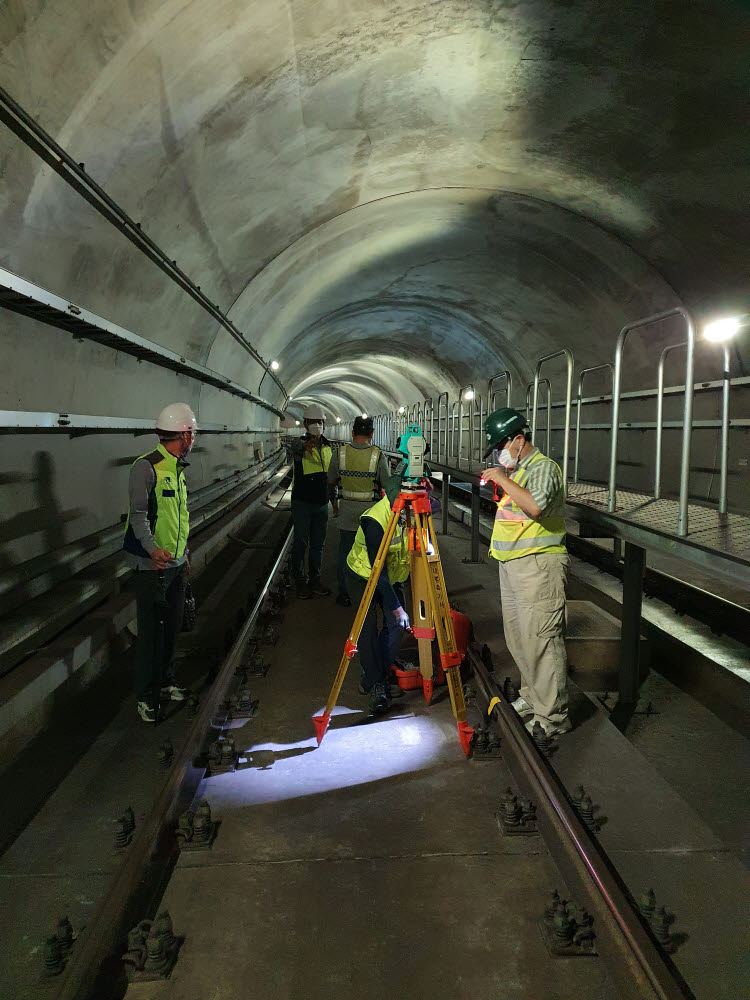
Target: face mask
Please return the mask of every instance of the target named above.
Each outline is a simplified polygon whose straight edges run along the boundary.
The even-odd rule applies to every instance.
[[[312,423],[308,425],[308,433],[314,437],[318,437],[322,434],[323,426],[321,423]]]
[[[190,453],[192,449],[195,442],[196,434],[191,434],[188,445],[184,449],[182,453],[183,457]]]
[[[518,463],[523,444],[518,448],[518,452],[514,457],[509,448],[503,448],[499,455],[499,463],[504,467],[508,469],[515,469]]]

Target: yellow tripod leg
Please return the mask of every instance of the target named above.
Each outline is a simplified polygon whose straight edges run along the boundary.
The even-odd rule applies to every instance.
[[[420,554],[415,551],[410,551],[410,575],[412,599],[412,632],[418,644],[420,670],[423,680],[431,686],[433,675],[432,650],[432,640],[435,636],[432,615],[429,586]]]
[[[386,561],[389,548],[398,520],[400,508],[392,512],[382,540],[349,635],[345,644],[344,651],[323,713],[313,717],[317,742],[320,745],[330,722],[331,713],[337,702],[350,662],[357,650],[357,643],[379,579],[381,571]]]
[[[457,723],[460,742],[465,754],[469,755],[473,730],[466,721],[466,709],[460,674],[461,654],[457,649],[444,576],[431,514],[415,513],[421,559],[428,582],[433,618],[441,660],[446,675],[453,713]],[[428,542],[431,552],[428,556]]]

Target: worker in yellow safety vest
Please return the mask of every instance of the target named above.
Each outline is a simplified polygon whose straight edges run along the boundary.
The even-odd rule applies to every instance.
[[[512,705],[530,730],[538,721],[549,736],[569,731],[566,654],[564,641],[565,591],[569,561],[566,550],[563,511],[565,499],[565,482],[559,466],[533,445],[526,418],[516,410],[506,407],[493,412],[485,422],[487,448],[485,460],[494,452],[498,463],[482,471],[482,480],[494,482],[504,493],[498,503],[488,556],[498,561],[504,630],[507,646],[519,669],[522,680],[519,697]]]
[[[401,693],[388,685],[388,676],[405,631],[411,625],[404,607],[405,600],[402,585],[409,577],[409,562],[408,543],[403,526],[399,523],[395,529],[385,564],[382,570],[357,643],[361,669],[361,693],[370,695],[370,712],[376,716],[388,710],[391,696]],[[390,476],[384,481],[385,496],[361,515],[354,542],[347,558],[347,590],[356,604],[361,603],[371,571],[391,515],[391,506],[400,492],[401,481],[399,476]],[[383,627],[378,631],[377,612],[378,605],[382,610]]]
[[[320,596],[329,596],[332,591],[321,583],[322,552],[327,531],[329,494],[327,474],[333,454],[332,444],[323,434],[325,419],[322,408],[316,403],[306,406],[304,413],[305,435],[292,442],[291,451],[293,470],[293,481],[291,497],[291,513],[294,532],[291,559],[297,597],[303,599]],[[305,573],[305,556],[307,552],[309,572]]]
[[[175,679],[173,660],[175,640],[182,624],[189,567],[188,552],[189,519],[185,478],[186,458],[194,443],[197,431],[196,417],[186,403],[173,403],[163,409],[156,420],[157,448],[135,460],[129,473],[129,508],[123,541],[125,559],[134,571],[131,584],[136,596],[137,632],[135,655],[135,683],[138,713],[145,723],[158,722],[161,698],[177,701],[184,700],[189,693]]]
[[[328,471],[328,480],[333,508],[333,515],[339,536],[337,571],[338,592],[336,603],[346,608],[352,605],[347,589],[346,576],[347,557],[352,547],[359,524],[360,517],[381,495],[381,485],[390,475],[387,458],[380,449],[372,443],[374,429],[372,417],[358,416],[353,423],[351,444],[342,443],[332,458]]]

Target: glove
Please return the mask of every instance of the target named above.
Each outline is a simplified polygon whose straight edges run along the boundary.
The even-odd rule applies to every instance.
[[[399,606],[391,612],[397,620],[400,627],[407,631],[410,627],[410,622],[409,617],[403,607]]]

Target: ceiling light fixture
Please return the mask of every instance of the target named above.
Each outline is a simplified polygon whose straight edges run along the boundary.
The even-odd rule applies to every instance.
[[[709,323],[704,329],[704,337],[707,341],[714,342],[720,342],[728,340],[741,330],[747,321],[747,316],[735,316],[720,319]]]

